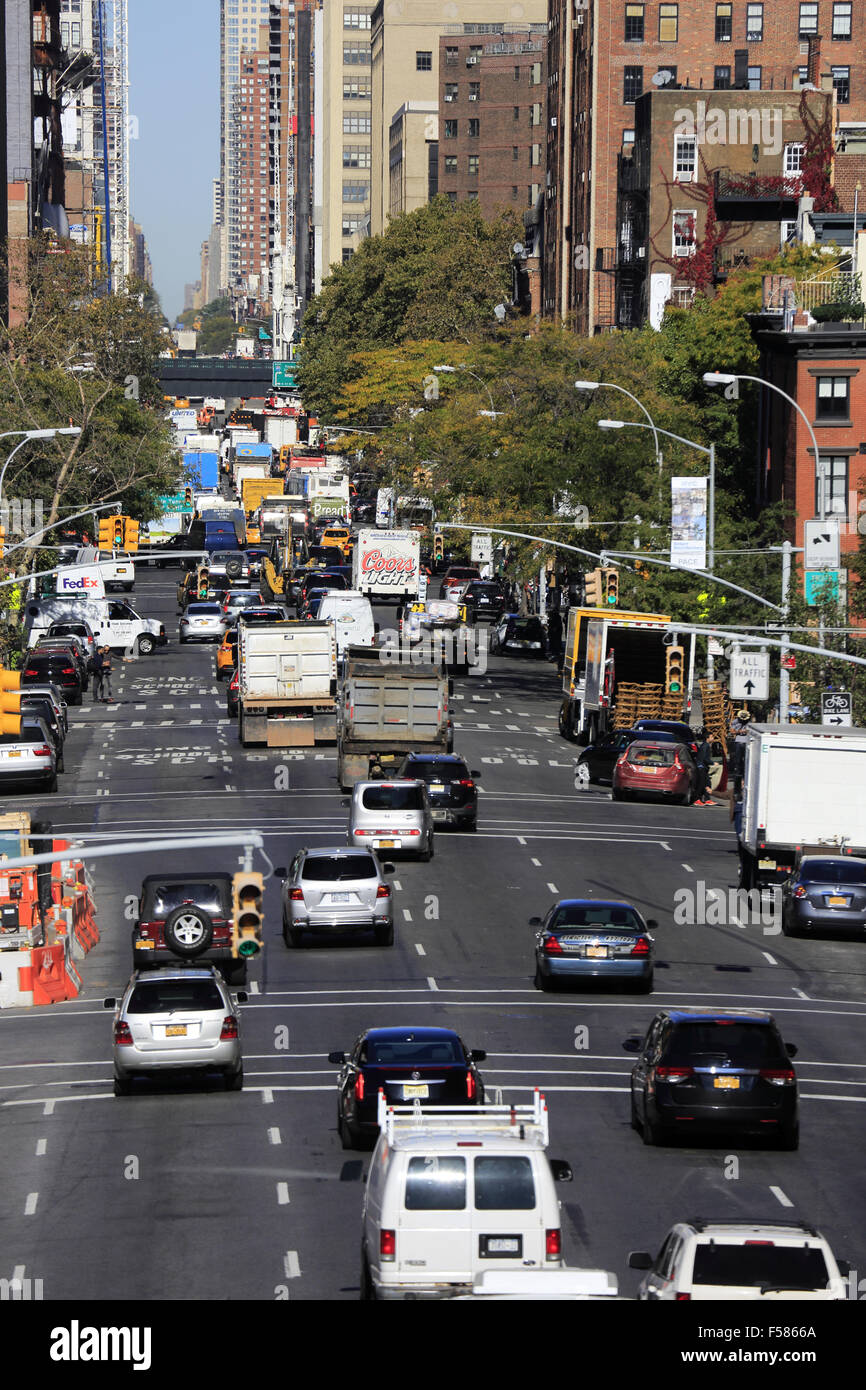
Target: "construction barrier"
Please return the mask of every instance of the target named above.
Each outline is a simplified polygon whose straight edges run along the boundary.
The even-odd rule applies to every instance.
[[[28,948],[19,950],[0,952],[0,1009],[20,1006],[32,1006],[34,1002],[32,982],[32,951]]]
[[[54,945],[31,949],[31,979],[34,1005],[50,1004],[74,998],[80,989],[80,977],[77,981],[67,973],[64,943],[59,943]]]
[[[82,959],[99,940],[91,878],[82,860],[72,858],[51,864],[50,904],[42,916],[45,945],[11,951],[0,951],[0,1008],[49,1004],[76,998],[83,984],[72,956]],[[17,910],[18,920],[26,930],[39,923],[38,881],[35,870],[11,871],[5,879],[0,863],[0,900],[9,898]],[[54,839],[53,852],[62,852],[72,848],[68,840]]]

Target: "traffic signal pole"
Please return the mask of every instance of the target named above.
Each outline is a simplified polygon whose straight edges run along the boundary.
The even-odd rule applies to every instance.
[[[273,865],[264,850],[263,836],[258,830],[239,830],[235,832],[198,836],[180,836],[171,838],[94,844],[72,842],[66,850],[40,853],[3,860],[4,870],[31,866],[44,863],[68,862],[76,858],[95,859],[146,853],[162,853],[179,850],[220,848],[240,846],[250,855],[254,848],[261,852],[269,871],[262,877],[266,880],[274,874]]]

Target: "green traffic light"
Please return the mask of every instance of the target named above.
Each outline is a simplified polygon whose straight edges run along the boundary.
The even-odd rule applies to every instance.
[[[615,605],[617,601],[617,596],[614,594],[609,594],[607,598],[608,604]]]
[[[238,947],[238,955],[244,958],[250,958],[256,956],[260,950],[260,944],[254,940],[247,939],[241,942]]]

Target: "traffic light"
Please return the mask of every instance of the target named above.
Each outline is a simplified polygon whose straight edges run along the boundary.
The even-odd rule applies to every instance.
[[[105,517],[99,519],[98,528],[98,548],[101,550],[112,550],[114,531],[113,518],[109,517]]]
[[[586,607],[600,607],[602,602],[602,593],[603,575],[601,569],[595,569],[586,573],[584,577],[585,591],[584,601]]]
[[[257,872],[242,872],[233,875],[232,948],[232,957],[246,959],[256,956],[262,948],[263,906],[263,875]]]
[[[193,488],[190,486],[186,486],[184,493],[184,510],[193,510],[194,502]]]
[[[124,548],[129,552],[137,551],[139,547],[139,535],[140,523],[128,517],[125,522],[124,533]]]
[[[209,587],[209,568],[206,566],[199,566],[197,570],[196,585],[196,594],[198,599],[207,599]]]
[[[0,668],[0,733],[6,734],[21,735],[21,696],[20,692],[21,672]]]
[[[602,571],[604,590],[604,601],[607,606],[616,606],[618,602],[618,571],[614,568],[607,568]]]
[[[125,518],[121,515],[112,518],[113,529],[112,532],[112,548],[123,549],[124,541],[124,534]]]
[[[434,534],[433,543],[433,558],[436,563],[441,562],[444,558],[444,536],[438,532]]]
[[[666,694],[682,694],[684,686],[684,648],[678,645],[669,645],[666,649],[666,665],[665,684]]]
[[[6,530],[4,526],[0,525],[0,556],[5,555],[5,548]]]

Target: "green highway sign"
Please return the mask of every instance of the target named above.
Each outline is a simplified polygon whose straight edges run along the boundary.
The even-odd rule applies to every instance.
[[[838,569],[823,569],[821,570],[805,570],[804,575],[804,593],[807,604],[817,606],[822,602],[831,602],[837,605],[840,601],[841,588],[846,572]]]
[[[159,495],[157,500],[162,509],[163,514],[166,514],[190,509],[184,507],[185,497],[184,491],[179,493]]]
[[[275,389],[295,389],[297,364],[293,361],[273,361],[272,366],[272,384]]]

